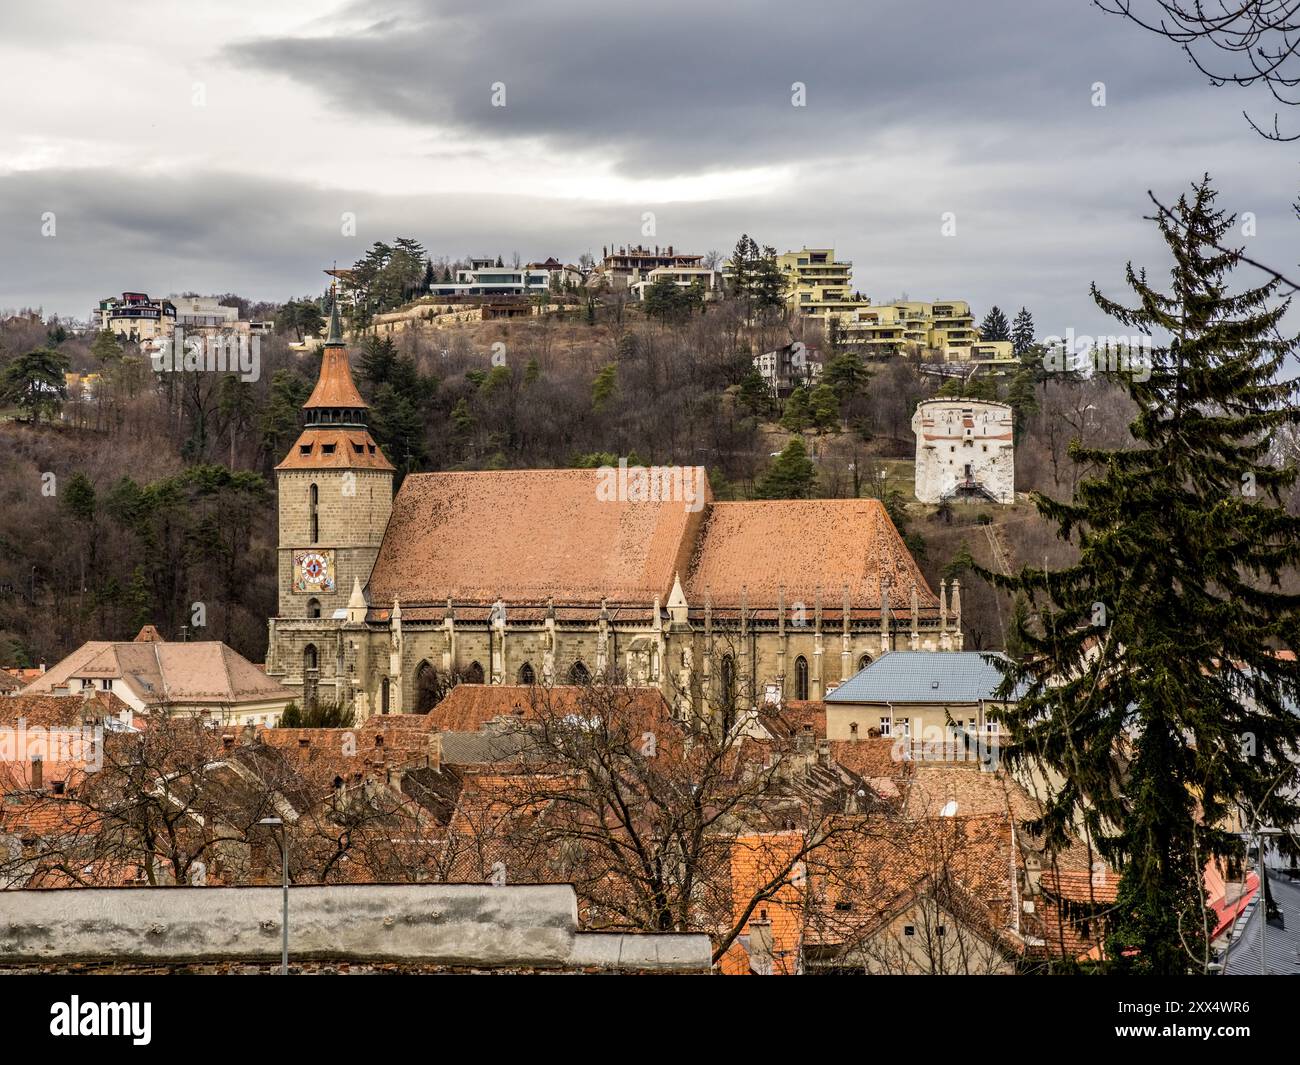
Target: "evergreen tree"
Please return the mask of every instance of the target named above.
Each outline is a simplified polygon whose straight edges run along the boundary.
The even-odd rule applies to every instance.
[[[816,487],[816,474],[814,464],[808,456],[802,437],[794,436],[775,459],[767,472],[756,485],[755,494],[758,499],[801,499],[814,498]]]
[[[808,405],[809,413],[813,427],[824,432],[838,431],[839,425],[839,401],[835,393],[828,384],[823,383],[814,388],[809,395]]]
[[[122,357],[123,351],[121,345],[111,330],[106,329],[97,332],[89,352],[97,358],[102,366],[115,365]]]
[[[999,341],[1011,339],[1010,328],[1006,316],[995,304],[985,316],[980,327],[980,336],[983,341]]]
[[[43,413],[52,420],[66,398],[65,374],[71,366],[66,355],[48,348],[40,348],[13,358],[0,374],[0,400],[8,400],[27,412],[32,423],[38,423]]]
[[[834,392],[841,403],[847,403],[865,392],[865,387],[870,375],[860,357],[853,350],[846,350],[834,356],[826,363],[823,380]]]
[[[1023,360],[1035,343],[1035,330],[1032,314],[1023,306],[1015,317],[1010,336],[1013,346],[1013,351],[1016,357]]]
[[[803,387],[797,387],[791,393],[786,402],[781,422],[782,427],[791,432],[800,433],[812,426],[812,414],[809,401],[809,394],[807,389]]]
[[[617,380],[617,365],[607,364],[599,370],[592,384],[592,401],[593,409],[597,411],[603,411],[617,394],[618,385]]]
[[[367,335],[362,344],[358,370],[362,381],[368,385],[371,397],[379,387],[390,382],[398,359],[398,352],[391,336],[380,337],[373,333]]]
[[[1039,509],[1080,551],[1077,563],[1055,572],[1028,568],[1011,577],[984,576],[1027,597],[1028,615],[1017,623],[1013,639],[1029,653],[1007,676],[1006,691],[1023,684],[1023,695],[1005,718],[1012,740],[1009,757],[1037,764],[1062,779],[1037,822],[1049,847],[1065,844],[1072,829],[1083,825],[1102,856],[1122,872],[1106,952],[1117,970],[1161,974],[1184,973],[1204,956],[1207,922],[1199,884],[1208,859],[1243,853],[1230,821],[1240,809],[1248,822],[1290,827],[1297,819],[1300,665],[1276,652],[1300,645],[1300,597],[1282,590],[1279,577],[1300,562],[1300,519],[1288,514],[1282,495],[1296,482],[1297,468],[1269,464],[1271,434],[1300,423],[1295,382],[1277,377],[1297,342],[1276,329],[1290,301],[1274,304],[1278,281],[1231,295],[1226,282],[1241,253],[1220,249],[1235,220],[1216,209],[1208,176],[1155,221],[1173,259],[1172,284],[1166,293],[1129,265],[1126,276],[1137,305],[1130,308],[1092,291],[1100,309],[1126,325],[1171,341],[1152,350],[1153,367],[1118,378],[1139,411],[1130,426],[1132,446],[1111,451],[1073,445],[1071,456],[1088,470],[1070,502],[1034,497]]]
[[[775,411],[775,399],[771,390],[759,371],[752,366],[741,381],[738,396],[739,403],[749,411],[751,415],[761,420],[768,420]]]

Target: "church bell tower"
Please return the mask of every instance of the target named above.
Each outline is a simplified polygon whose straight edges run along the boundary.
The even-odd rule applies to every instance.
[[[324,344],[319,378],[304,407],[306,417],[303,431],[276,470],[278,494],[278,617],[283,618],[329,618],[346,609],[355,583],[367,584],[391,511],[394,469],[367,430],[367,405],[354,384],[335,299],[331,308],[328,336]]]

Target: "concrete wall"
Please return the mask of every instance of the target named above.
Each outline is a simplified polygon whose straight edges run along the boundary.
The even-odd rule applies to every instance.
[[[487,886],[483,885],[339,885],[290,888],[289,959],[380,961],[499,968],[522,967],[707,972],[710,966],[710,940],[703,934],[621,934],[578,932],[576,895],[571,885]],[[282,889],[275,887],[170,887],[6,891],[0,894],[0,957],[8,964],[56,963],[65,961],[168,962],[278,960],[280,956]]]

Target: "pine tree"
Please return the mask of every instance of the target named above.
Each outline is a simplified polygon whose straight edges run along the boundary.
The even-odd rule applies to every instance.
[[[98,332],[90,348],[90,353],[98,359],[101,365],[106,366],[118,363],[122,358],[123,350],[121,345],[111,330],[106,329]]]
[[[795,436],[788,443],[756,486],[755,492],[756,498],[769,499],[813,498],[816,487],[816,476],[815,469],[801,437]]]
[[[1010,336],[1013,346],[1013,353],[1019,359],[1023,359],[1035,343],[1035,329],[1032,314],[1023,306],[1015,317]]]
[[[808,390],[803,387],[797,387],[791,393],[786,402],[781,421],[781,426],[791,432],[798,433],[805,431],[812,425],[812,413],[810,407]]]
[[[986,315],[981,324],[979,332],[982,341],[998,341],[1009,340],[1011,336],[1009,324],[1005,315],[998,306],[994,305]]]
[[[1220,249],[1235,220],[1216,209],[1208,176],[1155,221],[1174,261],[1171,290],[1163,292],[1130,265],[1125,276],[1136,298],[1132,309],[1092,291],[1102,311],[1145,334],[1172,338],[1152,351],[1152,364],[1118,378],[1139,411],[1131,426],[1132,446],[1112,451],[1075,446],[1071,455],[1088,470],[1069,503],[1034,497],[1038,507],[1080,551],[1077,563],[1055,572],[1027,569],[1009,578],[984,576],[1027,597],[1029,616],[1017,624],[1013,639],[1029,653],[1006,680],[1026,687],[1007,717],[1011,759],[1036,764],[1061,778],[1038,823],[1049,846],[1062,846],[1080,825],[1122,875],[1106,948],[1113,968],[1159,974],[1184,973],[1204,956],[1207,923],[1199,883],[1208,859],[1243,853],[1230,819],[1243,809],[1246,821],[1290,827],[1300,816],[1296,754],[1300,722],[1292,707],[1300,694],[1300,665],[1276,653],[1300,645],[1300,597],[1280,590],[1279,577],[1300,562],[1300,520],[1288,514],[1283,497],[1300,471],[1269,464],[1270,435],[1300,422],[1295,382],[1278,380],[1286,355],[1298,346],[1275,330],[1290,301],[1272,306],[1276,280],[1232,296],[1225,284],[1241,253]]]

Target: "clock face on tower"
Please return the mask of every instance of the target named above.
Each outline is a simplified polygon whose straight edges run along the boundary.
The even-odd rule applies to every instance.
[[[334,552],[330,549],[295,550],[293,558],[293,589],[294,593],[315,594],[335,591],[335,577]]]

